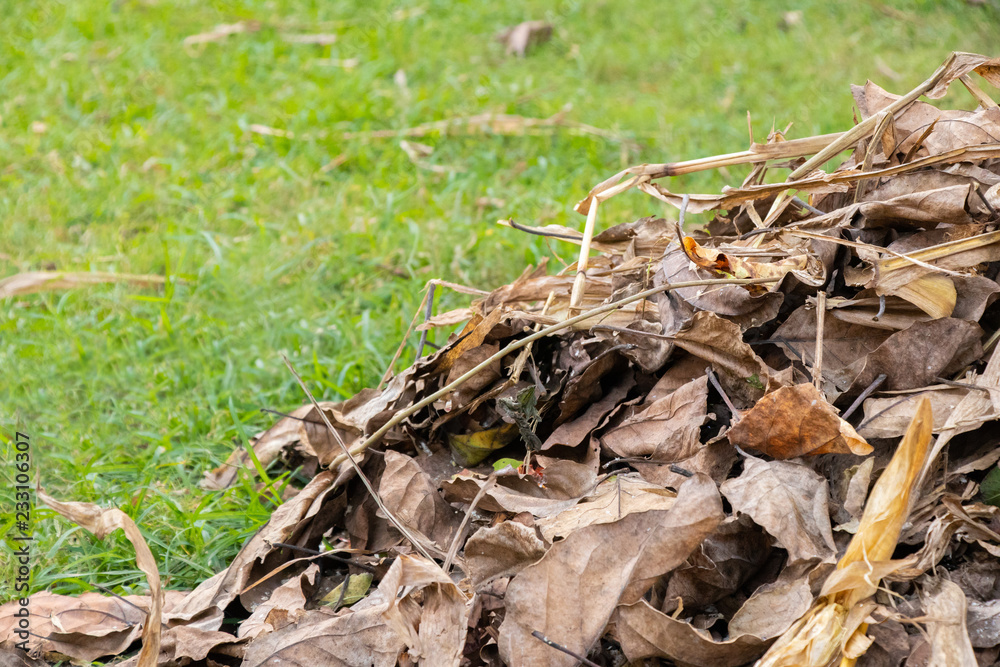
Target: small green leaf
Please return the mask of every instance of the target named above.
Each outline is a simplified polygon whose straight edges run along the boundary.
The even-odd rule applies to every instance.
[[[982,481],[980,491],[985,503],[995,506],[1000,506],[1000,467],[994,467],[986,476]]]
[[[761,381],[758,374],[754,374],[749,377],[746,380],[749,384],[758,389],[763,390],[765,389],[765,385]]]
[[[495,471],[499,471],[509,466],[516,469],[524,462],[521,460],[510,458],[500,458],[492,464]]]

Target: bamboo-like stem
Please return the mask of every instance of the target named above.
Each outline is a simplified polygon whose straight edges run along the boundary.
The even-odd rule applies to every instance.
[[[577,265],[577,273],[572,289],[569,308],[578,308],[584,294],[586,282],[586,273],[589,263],[590,248],[596,223],[597,211],[600,198],[596,196],[588,212]]]
[[[512,352],[531,344],[537,340],[572,326],[577,323],[599,315],[617,310],[625,306],[657,294],[680,288],[719,285],[742,285],[763,284],[777,282],[781,278],[773,277],[749,279],[713,279],[666,284],[643,291],[617,301],[600,306],[547,327],[524,338],[511,343],[444,387],[407,408],[398,412],[380,428],[362,442],[350,448],[346,454],[339,455],[330,463],[329,468],[339,466],[350,458],[363,452],[370,446],[376,443],[391,429],[407,418],[427,406],[452,392],[473,377]]]

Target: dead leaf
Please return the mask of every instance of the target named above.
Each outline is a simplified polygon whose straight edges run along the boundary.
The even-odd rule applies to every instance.
[[[544,21],[526,21],[510,28],[505,29],[496,36],[496,40],[505,45],[507,55],[515,55],[519,57],[525,57],[530,49],[551,39],[553,29],[552,25]]]
[[[31,632],[36,636],[19,636],[17,612],[21,609],[16,598],[0,607],[0,646],[8,647],[25,640],[32,651],[54,658],[59,654],[89,663],[103,656],[120,654],[139,638],[152,603],[148,596],[125,596],[121,599],[90,592],[74,597],[57,595],[43,591],[30,596]]]
[[[22,295],[48,291],[70,289],[90,285],[123,282],[129,282],[145,286],[165,284],[165,277],[153,275],[124,274],[100,272],[33,271],[17,274],[0,280],[0,299],[18,295]]]
[[[458,667],[465,642],[469,609],[465,597],[437,564],[421,556],[401,556],[392,565],[378,587],[388,605],[382,615],[392,629],[406,641],[411,658],[435,665]],[[417,602],[417,593],[421,593],[422,602]]]
[[[483,527],[470,536],[465,545],[464,554],[473,587],[477,588],[497,578],[514,575],[524,568],[538,561],[545,554],[546,546],[536,535],[535,529],[513,521],[504,521],[494,526]]]
[[[432,540],[439,548],[446,549],[457,531],[462,516],[445,502],[430,477],[415,460],[403,454],[390,450],[385,453],[385,467],[378,488],[379,494],[385,505],[405,526],[415,529]]]
[[[694,628],[691,624],[673,618],[651,607],[647,601],[641,600],[636,603],[619,607],[613,620],[616,634],[624,652],[631,662],[649,658],[662,658],[675,661],[679,664],[692,665],[699,667],[736,667],[750,662],[761,655],[769,643],[756,636],[744,634],[738,635],[733,634],[725,641],[716,641],[709,632]]]
[[[189,36],[184,39],[184,45],[189,46],[221,41],[232,35],[241,33],[254,32],[260,30],[262,26],[260,22],[256,21],[242,21],[232,24],[220,24],[216,26],[210,31]]]
[[[675,502],[676,494],[658,485],[646,482],[634,475],[618,475],[603,481],[592,494],[577,504],[554,515],[539,519],[536,524],[543,537],[550,543],[565,537],[586,526],[610,523],[621,520],[625,516],[631,513],[670,509]]]
[[[707,376],[703,375],[626,419],[602,436],[602,443],[618,455],[627,458],[643,457],[652,462],[667,463],[679,461],[694,455],[701,446],[700,431],[708,417],[707,412],[708,383]]]
[[[150,602],[148,619],[144,619],[142,630],[142,648],[139,653],[138,662],[139,667],[156,667],[159,655],[161,626],[161,618],[163,603],[159,572],[154,557],[140,531],[132,519],[118,508],[103,509],[91,503],[57,501],[40,490],[35,491],[39,499],[65,518],[79,525],[100,540],[116,530],[121,529],[135,550],[137,567],[145,574],[150,591]]]
[[[251,616],[240,624],[236,635],[241,638],[252,638],[277,630],[294,621],[296,613],[304,610],[311,596],[306,590],[316,584],[319,566],[311,563],[302,573],[289,579],[274,590],[268,599],[251,612]]]
[[[370,605],[360,608],[361,603],[336,615],[325,609],[306,611],[298,621],[274,632],[262,635],[248,646],[242,663],[244,667],[259,667],[276,664],[325,665],[369,665],[373,667],[392,667],[397,664],[398,654],[407,648],[404,641],[383,619],[383,612],[388,606],[383,596],[372,594]]]
[[[720,486],[721,492],[732,505],[734,511],[746,514],[776,539],[779,545],[788,551],[790,563],[808,560],[832,560],[837,551],[833,538],[829,515],[827,483],[824,478],[801,464],[785,461],[768,461],[748,456],[744,461],[744,472],[737,478],[728,480]]]
[[[638,600],[655,578],[677,567],[722,519],[721,504],[714,482],[703,476],[696,476],[682,486],[671,510],[655,510],[627,515],[621,521],[584,527],[552,546],[539,562],[523,570],[511,581],[506,594],[506,617],[500,628],[499,648],[506,663],[523,664],[575,665],[577,661],[534,639],[530,632],[536,631],[578,653],[586,653],[602,633],[618,603],[632,603]]]
[[[764,396],[740,420],[728,433],[729,441],[735,445],[751,448],[777,459],[785,459],[829,453],[852,453],[865,456],[874,450],[855,430],[852,426],[839,417],[834,409],[811,382],[790,387],[783,387]]]
[[[926,616],[931,654],[927,664],[934,667],[977,667],[978,665],[966,625],[966,597],[956,584],[942,578],[933,578],[928,581],[922,589],[922,600]]]

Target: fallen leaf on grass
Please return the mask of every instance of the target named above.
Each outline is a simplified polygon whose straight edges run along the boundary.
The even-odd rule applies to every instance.
[[[90,285],[121,282],[129,282],[141,285],[161,285],[165,283],[164,276],[97,272],[34,271],[17,274],[0,280],[0,298],[49,291],[75,288]]]
[[[142,646],[138,658],[138,667],[155,667],[158,661],[161,635],[161,618],[163,603],[159,574],[155,560],[145,540],[133,520],[118,508],[103,509],[91,503],[75,502],[60,502],[38,489],[37,495],[40,500],[64,517],[92,533],[99,541],[114,531],[121,529],[135,550],[137,567],[145,574],[150,591],[150,604],[148,618],[144,619],[142,631]]]
[[[801,464],[785,461],[767,461],[749,456],[744,461],[744,472],[737,478],[724,481],[719,490],[732,505],[734,511],[746,514],[776,539],[779,545],[788,551],[790,563],[815,559],[820,561],[832,559],[836,554],[829,514],[827,482],[824,478]]]
[[[527,21],[506,29],[499,33],[496,37],[497,41],[505,45],[507,54],[525,57],[529,49],[551,39],[553,29],[551,24],[544,21]]]
[[[714,482],[700,474],[682,485],[674,506],[669,510],[654,510],[631,514],[613,523],[593,525],[579,529],[551,547],[543,558],[514,577],[506,591],[506,617],[500,628],[499,648],[502,658],[509,664],[576,665],[578,661],[536,640],[530,633],[537,631],[577,653],[586,653],[601,634],[618,604],[636,602],[656,578],[680,565],[722,519],[722,506]]]
[[[237,34],[251,32],[255,32],[261,29],[261,23],[257,21],[242,21],[232,24],[220,24],[216,26],[210,31],[188,36],[183,40],[184,46],[189,46],[221,41],[232,35]]]
[[[295,44],[320,45],[324,46],[334,44],[337,40],[337,34],[299,34],[285,33],[281,35],[283,41]]]
[[[812,383],[805,383],[789,387],[783,387],[762,397],[752,409],[743,415],[739,422],[728,432],[729,442],[739,446],[752,448],[776,459],[789,459],[807,455],[833,453],[867,455],[874,449],[857,433],[853,427],[842,419]]]

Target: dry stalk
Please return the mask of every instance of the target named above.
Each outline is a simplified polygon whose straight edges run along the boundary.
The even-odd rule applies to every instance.
[[[777,282],[780,278],[769,277],[750,279],[713,279],[666,284],[643,291],[614,302],[608,303],[544,328],[524,338],[511,343],[458,378],[436,392],[397,413],[380,428],[362,442],[348,449],[329,464],[330,469],[349,460],[356,467],[353,456],[362,453],[370,446],[376,443],[391,429],[408,417],[452,392],[473,377],[510,353],[531,344],[537,340],[572,326],[577,323],[593,317],[619,309],[625,306],[657,294],[680,288],[719,285],[742,285],[763,284]]]

